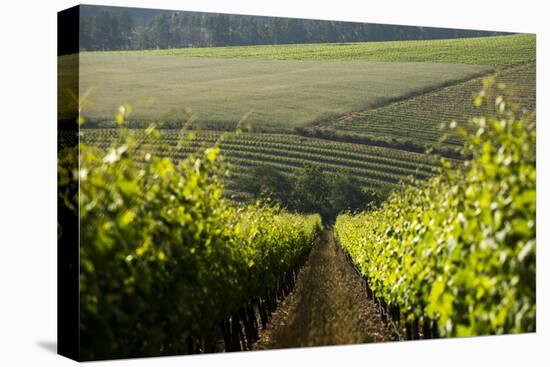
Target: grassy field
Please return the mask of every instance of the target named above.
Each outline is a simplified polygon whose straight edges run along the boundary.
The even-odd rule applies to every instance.
[[[352,60],[406,62],[427,62],[495,65],[512,64],[535,61],[536,55],[536,36],[531,34],[518,35],[442,40],[401,41],[354,43],[250,46],[203,48],[170,49],[164,50],[130,51],[124,53],[129,54],[170,55],[193,57],[244,58],[286,60]]]
[[[451,83],[489,72],[490,68],[485,66],[426,63],[344,62],[249,60],[118,54],[86,53],[80,57],[80,85],[81,95],[90,90],[84,116],[94,119],[113,119],[118,106],[127,102],[133,106],[132,120],[151,120],[163,115],[165,120],[186,121],[191,110],[200,127],[228,130],[233,130],[240,119],[247,114],[247,121],[256,131],[287,132],[316,120],[382,104],[391,100],[400,99]]]

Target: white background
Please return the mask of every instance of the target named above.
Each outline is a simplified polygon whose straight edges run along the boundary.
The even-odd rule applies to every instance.
[[[0,18],[0,85],[2,92],[0,96],[0,359],[0,366],[67,366],[75,363],[54,353],[56,335],[56,11],[78,4],[72,1],[56,0],[35,1],[9,0],[4,2]],[[472,1],[468,0],[440,1],[355,1],[341,0],[328,2],[288,0],[225,0],[132,0],[128,1],[89,1],[90,4],[116,5],[293,17],[509,31],[537,33],[538,158],[538,251],[537,334],[526,335],[363,345],[342,347],[313,348],[278,351],[223,354],[204,356],[173,357],[96,363],[100,365],[127,366],[178,366],[185,365],[212,366],[221,364],[225,366],[336,365],[479,366],[541,366],[550,364],[548,302],[549,230],[548,199],[548,169],[549,147],[543,143],[549,138],[548,107],[550,81],[548,77],[549,53],[549,20],[542,1]]]

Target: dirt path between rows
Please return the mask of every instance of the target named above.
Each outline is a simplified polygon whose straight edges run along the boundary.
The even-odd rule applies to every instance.
[[[392,336],[381,319],[374,303],[367,299],[359,277],[354,271],[335,244],[332,232],[326,231],[322,234],[321,241],[313,248],[306,264],[299,274],[295,289],[276,310],[266,330],[262,331],[261,337],[252,349],[270,349],[294,347],[333,345],[386,341],[392,340]]]

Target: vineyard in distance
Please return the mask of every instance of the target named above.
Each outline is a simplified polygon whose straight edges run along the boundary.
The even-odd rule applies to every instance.
[[[536,37],[529,34],[486,35],[434,39],[358,41],[331,42],[247,45],[233,44],[209,47],[92,50],[59,57],[59,100],[73,100],[63,89],[79,64],[79,136],[60,129],[59,181],[60,205],[80,216],[80,309],[81,360],[88,360],[503,334],[536,332]],[[73,105],[60,103],[60,116]],[[154,28],[160,14],[143,31]],[[205,32],[200,42],[212,40]]]
[[[114,123],[110,123],[119,104],[129,103],[133,107],[130,125],[140,126],[140,120],[154,117],[164,122],[167,139],[175,142],[181,127],[194,132],[192,142],[170,153],[180,159],[198,146],[215,142],[223,133],[240,131],[239,136],[226,134],[221,146],[234,177],[228,185],[228,191],[239,198],[249,196],[236,178],[250,176],[259,164],[286,175],[301,171],[307,163],[322,165],[325,171],[333,173],[342,171],[357,179],[360,183],[384,195],[408,177],[427,178],[439,164],[435,154],[459,160],[463,140],[447,126],[454,120],[459,126],[469,128],[468,120],[478,113],[472,99],[481,90],[483,77],[494,76],[498,83],[505,83],[515,102],[531,112],[535,104],[535,38],[529,34],[476,39],[391,42],[344,45],[328,45],[258,46],[128,52],[85,53],[80,56],[82,81],[81,92],[93,102],[84,111],[89,126],[102,125],[103,129],[86,129],[84,137],[95,143],[108,142]],[[144,99],[139,88],[132,88],[131,73],[140,71],[147,79],[143,83],[151,95]],[[189,67],[190,85],[186,84],[186,77],[162,85],[160,81],[172,74],[171,63],[185,74]],[[272,60],[300,61],[297,72],[279,70],[280,66]],[[270,64],[258,66],[258,75],[254,75],[250,64],[238,64],[251,59]],[[225,69],[224,75],[212,75],[212,61]],[[325,112],[333,104],[340,107],[343,99],[348,106],[337,112]],[[357,78],[356,84],[341,88],[342,78]],[[169,101],[164,102],[168,97],[186,100],[179,108]],[[323,70],[318,58],[341,71]],[[130,62],[136,57],[134,69],[124,71],[121,64]],[[419,75],[419,66],[428,64],[425,75]],[[211,96],[219,91],[225,100],[221,102]],[[233,117],[218,118],[216,109]],[[388,74],[397,79],[388,89]],[[291,123],[297,114],[304,114],[304,119]],[[236,64],[234,68],[223,63],[227,58]],[[333,72],[335,79],[317,72]],[[371,85],[381,90],[374,93],[367,90]],[[157,97],[153,93],[161,84],[162,90]],[[373,74],[363,72],[372,68],[373,63],[376,67]],[[195,95],[189,100],[179,94]],[[438,68],[434,69],[432,59],[436,58]],[[411,70],[412,75],[402,70],[404,66]],[[304,95],[308,100],[302,101],[296,96]],[[225,78],[231,78],[229,85],[224,84]],[[296,81],[292,85],[285,74]],[[397,77],[391,68],[399,69]],[[466,65],[470,69],[455,69]],[[144,56],[148,65],[141,64]],[[160,65],[167,70],[158,71]],[[350,103],[357,98],[359,103]],[[434,154],[425,154],[428,149]]]

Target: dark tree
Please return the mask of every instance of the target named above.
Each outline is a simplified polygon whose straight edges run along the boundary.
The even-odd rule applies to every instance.
[[[320,166],[311,164],[306,164],[303,171],[296,178],[294,189],[294,206],[298,211],[306,213],[319,213],[326,224],[330,221],[333,210],[328,199],[330,194],[330,190],[329,179],[326,173],[324,173]]]
[[[252,168],[251,175],[238,178],[239,189],[252,194],[254,198],[268,198],[284,207],[288,207],[291,205],[292,199],[293,186],[290,178],[277,169],[267,165],[262,165]]]
[[[331,187],[329,200],[334,211],[334,216],[343,211],[352,211],[364,210],[372,205],[376,206],[380,204],[381,198],[378,193],[370,189],[365,188],[359,179],[353,176],[341,173],[331,177],[330,186]]]

